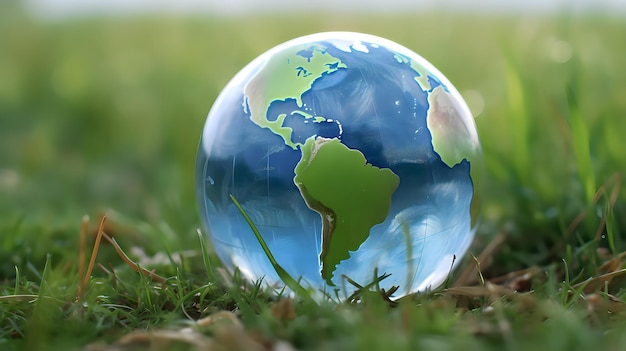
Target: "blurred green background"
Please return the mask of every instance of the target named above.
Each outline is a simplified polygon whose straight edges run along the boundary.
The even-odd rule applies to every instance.
[[[483,220],[478,248],[503,227],[510,233],[509,254],[519,249],[519,257],[506,261],[513,266],[542,261],[550,252],[546,248],[561,237],[564,227],[582,210],[591,206],[590,195],[615,173],[626,171],[626,148],[623,141],[626,128],[626,22],[624,16],[593,13],[534,15],[435,12],[394,14],[312,13],[304,17],[285,14],[243,15],[222,17],[208,13],[192,15],[88,16],[54,20],[37,18],[23,9],[20,2],[7,1],[0,5],[0,232],[18,225],[77,232],[82,214],[96,216],[107,211],[116,213],[118,223],[127,218],[146,223],[166,223],[172,235],[190,239],[175,243],[181,247],[196,246],[193,236],[199,223],[195,202],[194,167],[196,150],[204,120],[216,96],[232,76],[257,55],[286,40],[319,31],[340,30],[359,31],[386,37],[415,51],[435,65],[456,85],[474,112],[484,150],[487,171],[482,182]],[[626,229],[626,216],[616,215],[609,219],[617,231]],[[613,210],[615,214],[625,214],[623,190]],[[572,122],[584,126],[572,131]],[[606,201],[600,201],[597,208],[606,208]]]

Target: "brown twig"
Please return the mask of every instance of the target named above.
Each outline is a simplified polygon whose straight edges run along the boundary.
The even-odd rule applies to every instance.
[[[575,290],[582,289],[582,293],[589,293],[594,292],[604,287],[608,284],[615,278],[620,277],[626,275],[626,269],[622,269],[601,275],[596,277],[590,278],[582,282],[576,284],[571,287]]]
[[[104,224],[106,220],[106,215],[103,215],[99,225],[94,246],[91,255],[89,264],[86,273],[82,277],[80,284],[79,282],[78,298],[81,298],[86,291],[89,280],[94,267],[102,236],[103,232]],[[83,241],[82,237],[84,234],[81,228],[81,245],[83,245]],[[85,221],[83,221],[83,225],[86,226]],[[84,251],[82,247],[80,251]],[[79,271],[81,270],[79,265]],[[86,228],[84,232],[86,233]]]
[[[150,277],[154,281],[160,283],[165,283],[166,279],[151,271],[139,266],[139,264],[130,259],[125,253],[116,241],[115,239],[110,237],[106,233],[102,232],[102,237],[113,246],[116,251],[122,260],[132,269],[136,272],[140,272],[146,276]]]

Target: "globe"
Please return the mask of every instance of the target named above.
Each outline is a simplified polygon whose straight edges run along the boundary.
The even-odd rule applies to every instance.
[[[470,246],[475,232],[474,179],[481,152],[474,120],[466,104],[456,89],[436,68],[411,50],[381,37],[349,32],[317,33],[289,41],[266,51],[240,71],[221,92],[210,110],[201,136],[196,167],[196,186],[201,219],[217,255],[229,269],[237,269],[246,278],[276,287],[285,286],[263,248],[263,242],[279,266],[304,287],[333,296],[346,296],[352,287],[347,281],[365,285],[374,281],[388,291],[396,286],[394,298],[435,288],[442,284]],[[253,223],[246,222],[245,213]]]

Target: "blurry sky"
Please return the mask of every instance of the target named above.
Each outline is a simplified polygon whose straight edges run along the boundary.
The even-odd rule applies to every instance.
[[[347,0],[340,1],[329,0],[156,0],[23,0],[28,9],[40,16],[54,18],[89,14],[128,14],[148,12],[172,12],[189,13],[238,14],[263,13],[281,11],[333,11],[352,12],[414,10],[438,10],[494,12],[536,12],[540,13],[560,11],[583,11],[605,12],[626,15],[626,0],[511,0],[507,1],[497,0]]]

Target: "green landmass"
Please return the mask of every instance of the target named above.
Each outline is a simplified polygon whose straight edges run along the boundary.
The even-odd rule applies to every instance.
[[[276,101],[285,101],[291,99],[295,100],[298,107],[303,108],[302,95],[309,90],[314,82],[325,74],[330,74],[341,68],[347,67],[341,60],[332,56],[325,51],[323,47],[317,46],[312,47],[303,45],[282,50],[270,57],[263,67],[249,80],[244,89],[244,96],[253,122],[263,128],[267,128],[284,139],[286,145],[296,149],[299,143],[294,143],[291,139],[292,128],[282,126],[287,114],[280,114],[276,120],[270,121],[267,115],[270,105]],[[310,50],[312,56],[306,57],[297,54],[304,50]]]
[[[336,267],[341,261],[350,257],[350,251],[355,251],[368,238],[370,230],[373,226],[384,221],[388,213],[392,195],[400,183],[399,177],[390,170],[376,167],[368,163],[363,154],[357,150],[350,149],[338,139],[316,138],[310,137],[302,147],[302,158],[296,167],[294,180],[308,206],[319,213],[322,218],[322,250],[320,255],[321,275],[330,286],[334,285],[331,280]]]
[[[426,120],[428,128],[431,133],[433,149],[439,154],[443,162],[452,167],[460,162],[465,158],[469,159],[480,152],[480,147],[477,135],[465,124],[472,120],[474,116],[468,115],[466,120],[460,117],[459,112],[462,108],[453,96],[447,92],[443,87],[439,86],[431,90],[431,85],[428,79],[429,75],[428,70],[417,62],[404,55],[397,53],[394,57],[398,63],[409,65],[417,74],[414,79],[423,91],[429,92],[428,97],[429,107]]]
[[[477,134],[466,125],[473,119],[468,110],[465,120],[461,114],[463,110],[456,98],[449,93],[445,91],[443,87],[437,86],[428,96],[429,108],[427,114],[426,120],[428,128],[431,134],[431,141],[434,149],[439,155],[444,163],[451,167],[457,164],[466,158],[470,159],[479,152],[480,147]]]
[[[402,54],[396,53],[394,57],[398,63],[408,64],[417,74],[417,75],[414,79],[418,84],[424,91],[429,91],[431,87],[428,78],[428,70],[424,67],[408,57]]]

